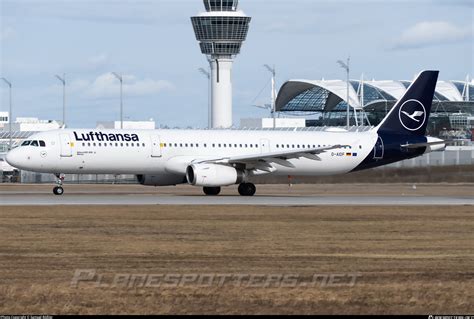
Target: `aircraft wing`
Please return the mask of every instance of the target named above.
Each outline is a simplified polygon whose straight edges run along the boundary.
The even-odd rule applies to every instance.
[[[279,164],[283,166],[292,167],[293,165],[286,160],[291,159],[304,157],[313,160],[321,160],[318,155],[327,151],[335,149],[339,149],[345,147],[349,147],[349,145],[334,145],[332,146],[306,149],[288,150],[283,150],[276,152],[244,155],[225,157],[220,158],[208,159],[196,161],[195,163],[205,163],[228,164],[249,164],[261,162],[271,162]]]

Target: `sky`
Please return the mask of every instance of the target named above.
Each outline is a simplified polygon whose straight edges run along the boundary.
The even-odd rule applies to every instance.
[[[97,121],[119,120],[119,83],[110,72],[124,74],[124,120],[156,120],[157,126],[180,127],[207,127],[208,91],[207,80],[197,69],[208,67],[206,59],[201,53],[189,18],[204,10],[203,2],[196,0],[0,0],[0,77],[6,77],[13,85],[13,116],[62,119],[62,87],[55,75],[67,74],[67,121],[70,128],[94,128]],[[474,0],[381,0],[377,1],[303,0],[240,0],[239,7],[252,18],[249,34],[240,54],[235,60],[233,72],[233,123],[238,126],[241,118],[269,116],[268,111],[251,106],[270,102],[270,74],[262,65],[275,65],[277,72],[277,89],[288,79],[345,79],[345,71],[337,65],[336,60],[351,57],[351,78],[360,79],[363,72],[365,79],[390,80],[410,80],[423,69],[438,69],[442,80],[464,80],[469,73],[474,78]],[[0,82],[0,111],[8,111],[8,88]]]

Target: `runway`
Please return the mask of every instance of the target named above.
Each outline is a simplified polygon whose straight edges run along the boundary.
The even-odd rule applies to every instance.
[[[0,206],[32,206],[36,205],[45,206],[68,205],[105,205],[109,206],[124,205],[188,205],[209,206],[224,205],[265,206],[419,206],[425,206],[430,205],[445,206],[474,205],[474,198],[465,196],[369,196],[261,196],[247,197],[224,195],[225,196],[210,197],[198,195],[177,196],[169,195],[143,194],[73,194],[58,196],[51,194],[12,193],[0,192]]]

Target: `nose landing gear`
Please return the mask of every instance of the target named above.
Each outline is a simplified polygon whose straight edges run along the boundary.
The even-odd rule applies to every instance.
[[[55,174],[57,181],[56,182],[57,186],[53,188],[53,192],[54,194],[59,196],[64,194],[64,190],[62,186],[63,182],[65,177],[64,174]]]

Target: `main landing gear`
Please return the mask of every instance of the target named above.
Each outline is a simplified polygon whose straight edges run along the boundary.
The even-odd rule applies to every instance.
[[[238,191],[241,196],[245,196],[250,197],[255,195],[256,191],[256,187],[254,184],[250,183],[243,183],[239,185],[238,190]],[[204,193],[208,196],[215,196],[219,195],[221,191],[221,187],[204,187],[203,189]]]
[[[238,190],[239,194],[242,196],[248,196],[250,197],[255,195],[256,191],[256,187],[254,184],[250,183],[243,183],[239,185]]]
[[[64,194],[64,190],[62,186],[65,176],[62,174],[55,174],[57,181],[56,182],[57,186],[53,188],[53,192],[54,194],[59,196]]]
[[[221,191],[221,187],[204,187],[203,190],[205,194],[205,195],[210,196],[215,196],[219,195]]]

